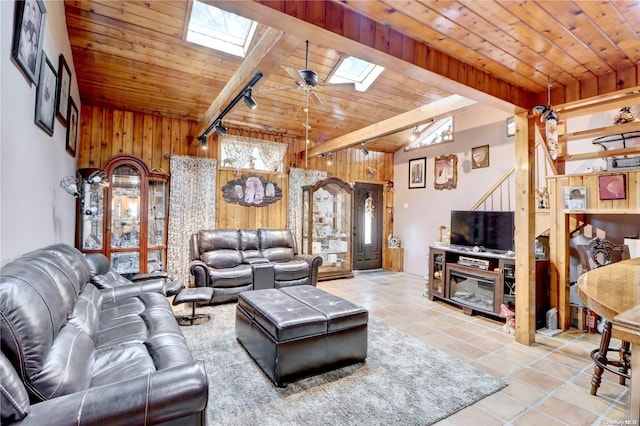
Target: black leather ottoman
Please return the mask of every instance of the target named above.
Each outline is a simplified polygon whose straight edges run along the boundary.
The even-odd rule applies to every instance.
[[[350,302],[310,285],[260,290],[240,293],[237,300],[235,328],[237,339],[272,381],[277,385],[283,387],[289,382],[299,378],[342,366],[365,360],[367,355],[367,333],[368,311]]]

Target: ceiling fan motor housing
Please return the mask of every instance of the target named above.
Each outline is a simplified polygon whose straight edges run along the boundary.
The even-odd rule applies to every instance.
[[[304,80],[307,85],[314,87],[318,84],[318,74],[314,71],[310,69],[303,69],[298,71],[300,77]]]

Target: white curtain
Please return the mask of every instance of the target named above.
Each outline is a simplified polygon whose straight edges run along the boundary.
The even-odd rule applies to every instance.
[[[256,168],[253,162],[257,159],[253,157],[253,153],[257,153],[262,161],[266,170],[272,171],[276,171],[282,162],[288,146],[287,144],[233,135],[221,135],[221,141],[233,167],[238,169],[243,168]]]
[[[287,220],[289,229],[291,229],[294,234],[299,252],[302,252],[302,186],[312,185],[319,181],[327,178],[327,172],[323,171],[291,168],[290,171],[288,214]]]
[[[180,279],[187,286],[190,281],[189,265],[190,259],[189,241],[192,234],[202,229],[213,229],[215,225],[215,197],[217,160],[213,159],[182,156],[171,156],[170,163],[170,171],[171,175],[169,205],[168,238],[167,269],[176,279]]]

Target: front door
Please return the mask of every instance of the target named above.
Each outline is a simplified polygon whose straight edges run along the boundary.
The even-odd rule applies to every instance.
[[[357,270],[378,269],[382,267],[382,259],[383,205],[383,191],[382,184],[356,183],[354,189],[354,204],[353,225],[354,229],[353,238],[353,269]]]

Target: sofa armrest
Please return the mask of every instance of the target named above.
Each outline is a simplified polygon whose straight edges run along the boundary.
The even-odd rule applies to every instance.
[[[130,280],[134,282],[143,281],[154,279],[169,279],[171,278],[168,272],[162,271],[158,271],[154,272],[134,275]]]
[[[100,290],[106,302],[113,302],[130,297],[138,296],[144,293],[160,293],[166,296],[164,283],[161,279],[156,281],[148,281],[138,284],[126,285],[117,287],[105,288]]]
[[[22,425],[41,425],[45,424],[68,425],[85,425],[94,424],[123,425],[140,424],[151,425],[187,417],[202,418],[201,424],[205,424],[208,395],[208,381],[203,361],[196,361],[112,384],[88,389],[31,405],[29,414],[20,422],[16,423]]]
[[[318,255],[313,255],[299,254],[294,256],[294,259],[302,260],[306,261],[309,265],[310,269],[309,284],[317,287],[318,276],[318,272],[319,268],[322,264],[322,257]]]
[[[190,262],[189,270],[191,274],[194,278],[194,287],[210,287],[210,282],[209,267],[202,261],[198,260],[194,260]]]

